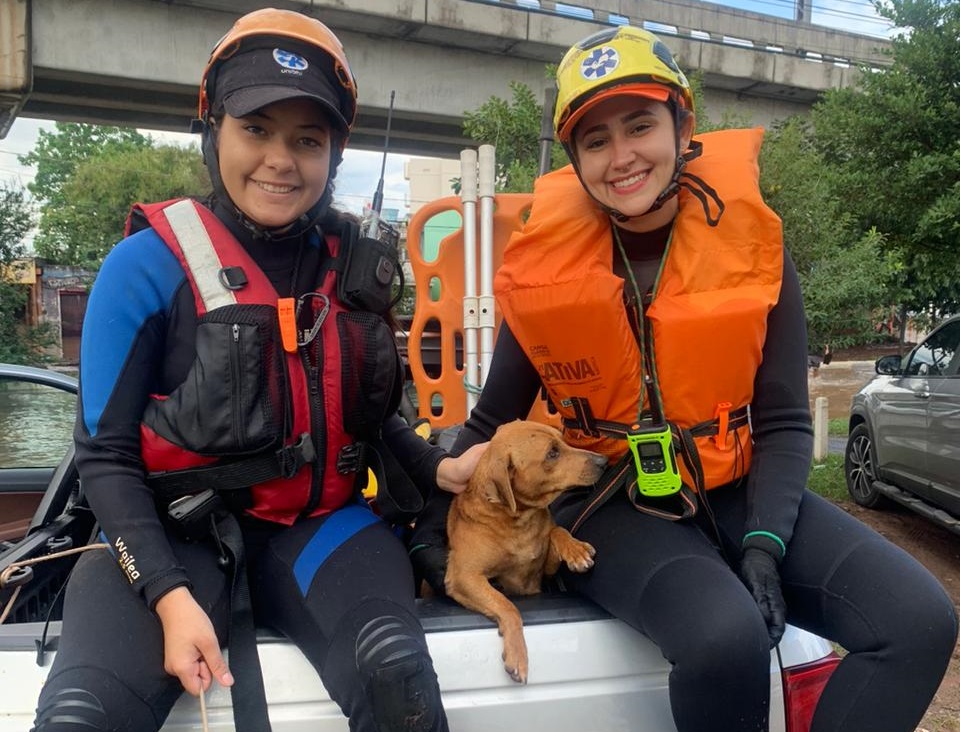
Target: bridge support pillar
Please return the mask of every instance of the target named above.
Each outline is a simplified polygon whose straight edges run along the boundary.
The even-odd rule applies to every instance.
[[[29,95],[32,87],[32,69],[30,24],[31,0],[0,0],[0,140],[5,137]]]

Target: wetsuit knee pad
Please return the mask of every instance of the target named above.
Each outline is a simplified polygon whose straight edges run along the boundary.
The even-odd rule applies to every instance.
[[[395,615],[384,615],[369,620],[361,627],[357,637],[356,655],[357,663],[379,732],[444,732],[447,728],[436,675],[416,619]]]
[[[31,732],[74,732],[109,731],[109,723],[106,711],[99,697],[86,689],[76,688],[62,688],[42,701],[38,708],[35,726]]]
[[[91,669],[72,669],[64,672],[49,680],[41,693],[34,726],[30,732],[111,732],[116,729],[135,729],[139,732],[154,732],[159,728],[156,720],[143,701],[118,680],[102,671]]]

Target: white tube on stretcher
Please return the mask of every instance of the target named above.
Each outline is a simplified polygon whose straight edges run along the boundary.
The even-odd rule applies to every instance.
[[[477,215],[476,211],[477,191],[477,151],[472,149],[463,149],[460,154],[461,168],[461,190],[460,194],[463,207],[464,269],[463,322],[464,385],[466,392],[466,413],[468,417],[476,403],[480,387],[478,340],[479,319],[478,314],[477,283]]]
[[[495,181],[496,173],[495,147],[491,145],[480,145],[479,150],[480,245],[479,254],[479,264],[480,270],[479,291],[480,373],[480,385],[482,389],[488,375],[493,354],[495,325],[495,309],[493,289],[494,270],[493,266],[494,254],[493,250],[494,234]]]

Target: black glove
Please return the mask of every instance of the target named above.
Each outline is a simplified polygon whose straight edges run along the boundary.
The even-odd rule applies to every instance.
[[[740,574],[743,581],[752,594],[766,623],[772,648],[780,641],[785,629],[786,606],[781,589],[781,584],[776,561],[772,555],[762,549],[751,547],[745,550],[741,561]]]
[[[416,586],[419,591],[421,581],[425,580],[437,595],[446,596],[444,580],[446,571],[448,551],[446,536],[447,516],[453,497],[450,493],[437,491],[429,499],[424,510],[416,521],[408,538],[407,545],[415,576]]]
[[[416,583],[419,589],[420,582],[425,580],[438,596],[446,596],[445,581],[445,576],[447,565],[448,550],[445,546],[423,545],[417,545],[410,549],[410,559],[413,566]]]

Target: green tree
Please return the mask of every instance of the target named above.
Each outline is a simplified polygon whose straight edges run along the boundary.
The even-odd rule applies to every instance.
[[[21,164],[36,167],[36,175],[33,182],[27,186],[35,198],[43,203],[55,203],[63,186],[70,178],[76,166],[85,160],[124,150],[148,148],[152,145],[151,140],[134,129],[117,127],[57,122],[53,131],[40,130],[36,145],[32,151],[19,157]]]
[[[59,252],[71,246],[72,230],[52,226],[51,219],[62,220],[62,212],[71,207],[71,202],[64,198],[63,190],[80,164],[90,159],[100,159],[121,151],[147,148],[152,145],[151,140],[133,129],[73,123],[58,123],[52,131],[41,130],[36,145],[30,153],[19,157],[21,164],[36,167],[36,177],[27,187],[40,206],[40,218],[35,245],[38,254],[63,264],[80,264],[81,261],[59,260]]]
[[[510,82],[512,97],[510,101],[494,96],[474,111],[465,113],[464,130],[465,135],[479,144],[494,144],[497,169],[497,190],[501,192],[532,192],[534,181],[538,175],[541,149],[540,132],[543,104],[537,100],[532,90],[525,83]],[[551,146],[551,170],[566,164],[567,160],[562,147],[554,142]]]
[[[28,292],[25,286],[10,281],[10,265],[16,260],[25,256],[25,238],[33,226],[33,212],[25,192],[21,187],[12,185],[0,185],[0,361],[16,363],[35,363],[43,360],[43,348],[51,343],[49,328],[41,327],[27,328],[24,323],[24,310],[27,303]]]
[[[905,311],[956,311],[960,304],[960,90],[960,4],[954,0],[889,0],[878,4],[878,11],[904,31],[892,41],[891,66],[881,73],[863,72],[858,88],[830,91],[813,111],[818,152],[838,176],[838,192],[856,217],[860,232],[877,231],[884,254],[898,262],[895,297]]]
[[[810,344],[817,351],[827,344],[836,347],[865,343],[874,338],[873,315],[876,310],[890,302],[889,284],[898,264],[894,254],[884,251],[884,237],[874,229],[863,231],[838,186],[837,178],[816,148],[812,126],[807,118],[795,116],[776,125],[767,134],[761,154],[761,186],[765,201],[782,217],[785,243],[796,265],[804,297]]]
[[[191,195],[203,196],[210,190],[209,180],[199,151],[173,146],[152,147],[110,151],[79,163],[57,193],[62,205],[45,208],[42,234],[36,242],[36,250],[48,259],[61,263],[97,269],[108,252],[122,237],[127,216],[131,205],[138,202],[150,202]]]

